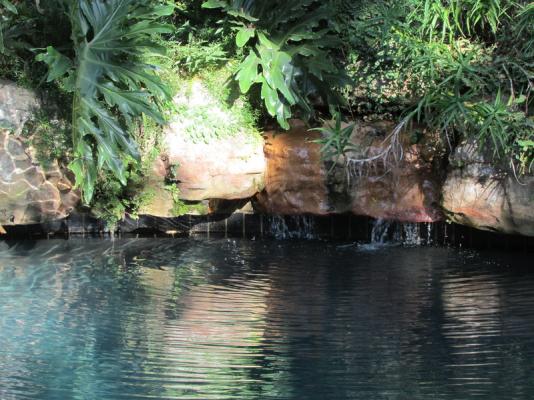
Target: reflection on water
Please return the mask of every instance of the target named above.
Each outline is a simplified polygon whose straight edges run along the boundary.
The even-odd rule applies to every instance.
[[[525,267],[529,263],[517,257],[492,257],[449,249],[386,247],[373,251],[318,242],[264,242],[221,240],[204,241],[162,239],[117,241],[47,241],[14,245],[0,244],[0,399],[96,399],[141,398],[172,399],[421,399],[534,399],[534,272]]]

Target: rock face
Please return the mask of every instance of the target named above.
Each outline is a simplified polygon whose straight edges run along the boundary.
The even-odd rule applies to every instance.
[[[21,130],[25,122],[31,117],[33,113],[40,108],[40,103],[35,93],[29,90],[21,88],[15,84],[4,80],[0,80],[0,128],[14,129],[17,133]]]
[[[62,172],[56,164],[44,169],[33,159],[25,145],[17,138],[5,130],[0,130],[0,226],[33,224],[66,217],[79,201],[79,195],[73,190],[71,181]]]
[[[258,210],[263,212],[288,215],[305,213],[319,215],[350,212],[371,217],[414,222],[430,222],[440,220],[442,215],[439,209],[440,188],[435,159],[436,149],[426,143],[414,145],[410,144],[408,138],[402,145],[404,156],[400,163],[389,165],[377,162],[360,166],[348,163],[346,158],[342,157],[337,160],[321,160],[320,146],[310,141],[321,137],[318,133],[309,131],[300,123],[289,132],[281,134],[270,133],[266,135],[266,148],[265,152],[267,161],[266,188],[256,198],[255,205]],[[354,130],[350,140],[356,148],[371,148],[370,154],[380,154],[385,136],[394,128],[393,124],[386,123],[359,124]]]
[[[207,143],[194,141],[183,134],[179,127],[171,123],[166,133],[165,142],[168,152],[161,157],[166,165],[166,169],[172,180],[177,182],[181,200],[198,201],[209,199],[223,199],[227,200],[249,198],[264,188],[264,181],[265,160],[263,150],[263,142],[240,134],[233,136],[212,140]]]
[[[519,182],[510,171],[499,170],[492,161],[490,156],[482,154],[474,142],[462,142],[451,156],[448,174],[443,189],[443,196],[442,205],[450,220],[457,223],[474,227],[480,229],[521,235],[534,236],[534,176],[521,177]]]
[[[440,186],[439,159],[441,150],[431,135],[423,135],[416,145],[412,143],[413,137],[417,131],[416,127],[414,130],[402,133],[398,149],[403,151],[399,161],[395,161],[392,156],[383,158],[379,157],[376,161],[369,163],[349,163],[344,165],[344,175],[350,177],[344,189],[350,199],[351,206],[350,211],[357,215],[365,215],[375,218],[389,219],[407,222],[433,222],[443,219],[439,204],[440,196]],[[375,156],[383,153],[385,137],[395,129],[394,123],[384,122],[365,124],[357,126],[351,138],[351,142],[358,148],[369,148],[368,156]],[[357,159],[362,157],[349,151],[348,157]],[[337,186],[343,187],[337,174]]]
[[[293,127],[292,131],[285,133],[270,132],[265,135],[265,154],[267,165],[265,176],[265,189],[255,198],[255,207],[262,212],[270,214],[292,215],[305,214],[325,215],[334,211],[330,204],[326,182],[326,170],[321,160],[320,145],[312,142],[320,136],[318,132],[311,132],[302,124]]]

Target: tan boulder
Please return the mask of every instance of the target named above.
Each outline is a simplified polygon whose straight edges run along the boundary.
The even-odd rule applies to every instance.
[[[443,189],[442,205],[450,220],[457,223],[474,227],[478,229],[530,236],[534,236],[534,176],[515,177],[512,171],[497,168],[496,163],[491,156],[482,153],[475,142],[462,142],[451,156],[448,174]]]
[[[264,181],[265,158],[263,152],[263,142],[240,133],[223,138],[213,139],[208,142],[194,141],[182,132],[179,125],[171,123],[165,134],[165,144],[168,152],[164,155],[166,160],[171,179],[177,182],[181,199],[192,201],[198,201],[208,199],[236,199],[249,198],[263,189]]]
[[[0,128],[5,128],[12,129],[16,132],[20,132],[24,124],[40,107],[39,99],[33,91],[26,89],[20,87],[14,83],[0,79]]]
[[[311,142],[321,136],[318,132],[311,132],[303,125],[298,125],[288,133],[270,132],[265,135],[265,156],[266,160],[265,189],[256,196],[255,201],[256,208],[265,213],[286,215],[303,214],[325,215],[334,211],[330,206],[328,190],[326,183],[326,170],[321,160],[320,145]]]

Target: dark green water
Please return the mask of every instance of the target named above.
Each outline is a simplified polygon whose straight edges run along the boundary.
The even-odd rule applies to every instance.
[[[14,245],[0,244],[0,399],[445,399],[534,399],[534,264],[531,259],[512,255],[492,255],[437,248],[405,248],[392,246],[375,249],[313,242],[142,239],[123,241],[46,241]]]

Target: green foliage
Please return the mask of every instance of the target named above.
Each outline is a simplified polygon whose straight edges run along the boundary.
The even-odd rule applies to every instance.
[[[186,44],[177,48],[176,50],[176,54],[173,58],[178,65],[185,69],[188,74],[196,74],[208,69],[215,67],[228,60],[226,51],[224,49],[222,44],[218,42],[212,43],[201,41],[192,40]]]
[[[150,203],[155,195],[153,191],[146,190],[144,185],[145,179],[144,171],[137,168],[136,164],[132,162],[127,165],[126,172],[127,185],[126,186],[112,174],[99,174],[98,179],[95,185],[95,190],[93,202],[91,209],[92,213],[97,217],[105,221],[108,228],[113,231],[127,213],[134,218],[138,218],[138,212],[141,208]]]
[[[45,167],[58,160],[63,162],[68,160],[72,146],[71,142],[70,127],[64,120],[52,116],[48,113],[40,111],[36,114],[31,121],[25,125],[22,134],[29,140],[31,145],[35,150],[37,160]]]
[[[203,142],[207,143],[211,140],[240,135],[246,140],[255,141],[261,138],[256,126],[257,115],[244,97],[236,98],[231,104],[227,101],[230,94],[224,83],[231,74],[232,69],[227,67],[216,70],[210,70],[194,78],[182,78],[180,82],[180,90],[175,97],[176,111],[173,115],[172,120],[173,126],[180,126],[180,130],[195,142]]]
[[[203,0],[182,0],[177,2],[177,11],[172,21],[177,27],[175,34],[170,37],[167,45],[172,44],[172,53],[173,69],[178,70],[184,75],[191,76],[201,74],[207,70],[220,69],[230,59],[234,49],[234,44],[230,33],[228,24],[221,24],[222,14],[219,10],[207,10],[202,8]]]
[[[426,124],[431,130],[439,130],[448,144],[453,143],[461,136],[475,137],[480,144],[492,149],[495,155],[518,164],[520,172],[527,172],[532,166],[532,153],[530,147],[519,145],[533,139],[532,100],[534,53],[532,46],[534,15],[532,3],[507,0],[433,0],[398,2],[387,0],[354,3],[340,0],[338,7],[345,12],[339,23],[348,28],[341,31],[346,33],[348,70],[357,83],[357,90],[346,93],[349,103],[359,111],[365,110],[396,115],[403,126],[413,119]]]
[[[63,87],[73,93],[72,119],[74,158],[70,166],[76,177],[76,183],[82,189],[85,202],[89,203],[92,199],[99,171],[105,170],[113,174],[122,185],[127,184],[127,159],[139,161],[139,153],[136,145],[126,128],[128,123],[144,114],[163,124],[164,120],[161,111],[161,103],[170,100],[170,94],[155,72],[156,67],[142,62],[142,56],[148,53],[164,55],[165,49],[154,42],[154,35],[173,32],[172,27],[156,22],[162,17],[172,13],[174,7],[156,3],[148,4],[138,0],[74,0],[64,2],[72,28],[72,58],[50,46],[37,58],[49,66],[48,81],[60,80]]]
[[[204,215],[208,213],[208,207],[201,203],[195,203],[191,204],[186,202],[180,198],[180,191],[178,187],[174,182],[165,186],[165,189],[171,194],[173,201],[173,208],[169,211],[173,217],[177,217],[189,214],[193,214]]]
[[[332,10],[329,4],[314,0],[284,1],[278,0],[269,2],[233,0],[207,0],[202,6],[209,9],[221,8],[230,16],[236,32],[236,44],[238,48],[247,48],[235,77],[242,93],[248,93],[251,88],[256,85],[260,86],[260,95],[269,114],[285,129],[289,128],[288,119],[292,117],[292,108],[297,105],[305,119],[314,115],[313,99],[321,98],[325,104],[333,106],[342,102],[334,89],[344,84],[344,75],[336,66],[331,56],[331,50],[341,43],[335,33],[335,27],[330,23]]]
[[[451,43],[459,36],[468,37],[478,34],[484,35],[488,32],[496,34],[502,18],[505,16],[507,11],[512,5],[512,1],[492,0],[452,0],[448,1],[436,0],[428,0],[420,1],[412,0],[413,8],[411,13],[408,17],[408,21],[417,21],[419,25],[417,30],[422,38],[427,38],[431,41],[436,39],[443,42],[447,40]]]
[[[323,137],[312,141],[321,145],[321,152],[323,160],[330,160],[334,159],[339,160],[340,157],[345,155],[347,151],[354,149],[354,145],[349,141],[354,130],[355,124],[349,124],[343,128],[342,123],[342,117],[339,111],[334,114],[334,124],[324,121],[325,127],[312,129],[314,131],[322,132],[321,133]],[[335,163],[331,166],[334,168],[336,164]]]
[[[8,50],[11,43],[9,43],[12,38],[19,36],[12,31],[17,28],[12,26],[11,27],[12,16],[18,14],[17,8],[8,0],[0,0],[0,54],[6,54],[6,40],[8,43]]]

